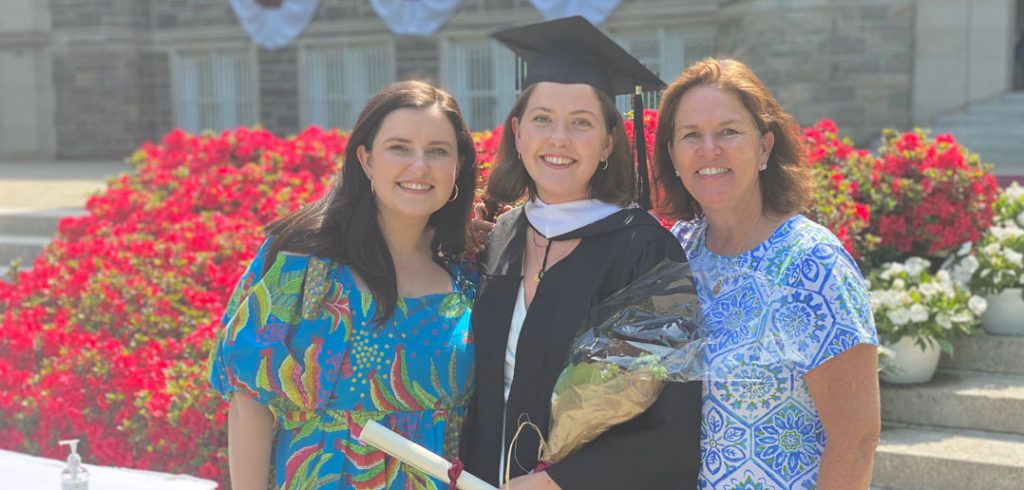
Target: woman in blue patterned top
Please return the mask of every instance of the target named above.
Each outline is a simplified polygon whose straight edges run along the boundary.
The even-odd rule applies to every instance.
[[[266,490],[269,480],[280,489],[320,489],[444,488],[441,483],[357,440],[352,433],[371,419],[448,458],[457,455],[459,435],[473,387],[474,348],[470,339],[469,318],[475,280],[460,259],[466,247],[466,224],[477,181],[473,140],[451,95],[423,82],[403,82],[388,86],[367,103],[352,131],[341,173],[333,189],[317,202],[268,226],[269,238],[240,280],[228,307],[211,358],[211,384],[231,400],[228,421],[231,488]]]
[[[856,264],[831,232],[798,213],[808,206],[814,185],[798,137],[797,126],[755,74],[739,61],[706,59],[688,68],[663,93],[655,145],[656,173],[665,194],[662,213],[681,220],[674,229],[693,265],[710,340],[707,353],[710,366],[729,366],[725,375],[704,384],[701,436],[702,467],[700,489],[863,489],[869,487],[874,453],[880,432],[879,395],[876,368],[877,337],[864,282]]]

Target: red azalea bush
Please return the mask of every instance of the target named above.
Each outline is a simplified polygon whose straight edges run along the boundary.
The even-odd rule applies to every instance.
[[[818,186],[812,199],[812,204],[808,212],[808,217],[832,230],[854,259],[860,260],[877,246],[879,239],[870,229],[870,206],[861,190],[877,183],[870,180],[878,178],[878,173],[874,171],[875,160],[867,150],[857,149],[848,138],[840,138],[835,123],[830,120],[823,120],[804,130],[802,136],[807,155],[808,163],[813,168]]]
[[[318,197],[336,174],[348,137],[312,128],[295,137],[281,140],[265,130],[242,129],[216,136],[194,136],[175,130],[159,144],[145,144],[130,160],[136,171],[112,181],[105,192],[88,200],[86,216],[62,220],[57,236],[40,257],[12,283],[0,283],[0,447],[57,458],[65,455],[56,440],[79,437],[86,462],[193,474],[221,481],[226,481],[226,404],[208,388],[205,363],[229,293],[261,241],[264,224]]]
[[[478,172],[477,190],[475,191],[476,201],[483,202],[485,196],[487,179],[488,179],[494,163],[496,153],[500,145],[503,126],[499,125],[492,130],[473,133],[474,145],[476,153]],[[497,211],[496,209],[488,210],[492,213]]]
[[[963,242],[976,242],[993,221],[992,206],[998,194],[998,187],[995,179],[980,162],[979,157],[960,146],[950,134],[937,135],[933,140],[922,129],[901,134],[888,130],[883,135],[883,145],[879,151],[877,170],[881,177],[868,194],[873,207],[872,229],[881,239],[875,263],[909,254],[937,257],[945,257]]]
[[[111,182],[107,190],[87,202],[87,216],[64,219],[54,240],[27,272],[20,273],[15,283],[0,282],[0,442],[1,448],[63,458],[57,439],[80,437],[86,462],[185,473],[226,482],[226,404],[207,387],[205,362],[228,296],[242,270],[261,242],[263,225],[319,197],[338,171],[348,138],[342,133],[311,128],[291,138],[279,138],[264,130],[242,128],[219,135],[194,136],[174,130],[158,144],[146,144],[130,159],[136,170]],[[824,120],[803,134],[821,188],[810,214],[835,232],[854,255],[875,260],[896,253],[941,252],[974,236],[990,222],[996,182],[948,135],[930,141],[918,132],[888,136],[878,159],[840,138],[833,123]],[[481,174],[476,196],[481,197],[501,136],[501,127],[474,135]],[[657,111],[644,111],[648,156],[651,163]],[[626,118],[626,131],[632,136],[632,118]]]
[[[809,214],[835,232],[865,268],[913,255],[943,258],[963,242],[976,241],[992,221],[992,205],[998,195],[996,181],[976,155],[962,148],[949,133],[931,138],[922,130],[898,133],[887,129],[883,135],[883,144],[877,157],[853,147],[848,139],[840,138],[833,122],[825,120],[804,131],[804,141],[808,151],[809,162],[815,169],[820,187]]]

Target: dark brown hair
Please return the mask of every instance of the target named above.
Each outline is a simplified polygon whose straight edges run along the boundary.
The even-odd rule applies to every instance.
[[[634,200],[635,190],[632,176],[633,156],[624,128],[623,120],[613,100],[602,92],[595,89],[607,131],[612,137],[612,150],[607,160],[608,166],[603,170],[599,167],[591,179],[589,185],[590,197],[612,204],[627,205]],[[515,136],[511,124],[512,118],[521,119],[536,85],[532,85],[524,90],[518,97],[504,121],[501,142],[495,156],[495,164],[488,180],[487,190],[488,198],[499,203],[510,203],[516,201],[525,195],[529,198],[536,196],[536,186],[528,174],[515,146]]]
[[[389,113],[402,108],[424,109],[435,105],[446,115],[454,129],[460,166],[455,180],[459,190],[457,198],[429,216],[428,227],[434,230],[431,246],[435,262],[447,268],[446,262],[456,258],[467,249],[467,222],[474,198],[476,179],[476,156],[472,136],[453,97],[437,87],[418,81],[406,81],[392,84],[384,88],[367,103],[353,127],[345,152],[342,169],[333,186],[321,199],[268,225],[265,231],[274,238],[268,252],[268,266],[279,251],[286,250],[330,259],[350,266],[365,282],[377,303],[374,320],[380,323],[392,315],[397,303],[397,279],[393,261],[377,221],[378,211],[369,180],[359,163],[356,151],[361,145],[370,150],[383,120]]]
[[[654,179],[661,191],[657,205],[659,213],[666,217],[689,220],[704,215],[701,207],[675,174],[670,147],[673,138],[676,111],[684,94],[695,87],[710,86],[734,93],[750,114],[761,134],[771,131],[774,135],[774,143],[767,162],[767,169],[759,173],[758,183],[761,191],[763,209],[782,215],[803,211],[809,205],[815,185],[812,172],[806,163],[806,155],[799,138],[798,125],[792,117],[786,113],[767,87],[746,65],[736,60],[707,58],[692,65],[670,84],[663,94],[659,110],[659,122],[655,138],[654,165]]]

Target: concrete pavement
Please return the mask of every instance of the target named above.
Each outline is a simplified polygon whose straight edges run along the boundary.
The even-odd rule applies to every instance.
[[[64,217],[82,213],[87,199],[95,193],[104,190],[109,179],[131,169],[123,163],[113,162],[0,161],[0,280],[4,280],[12,262],[20,263],[19,269],[23,270],[30,266],[32,260],[41,253],[56,231],[59,220]]]
[[[90,195],[105,188],[108,179],[130,170],[129,166],[120,162],[63,162],[41,161],[0,161],[0,213],[31,212],[35,211],[82,208]]]

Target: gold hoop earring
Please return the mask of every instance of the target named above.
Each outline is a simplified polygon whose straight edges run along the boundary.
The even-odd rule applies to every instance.
[[[452,202],[456,200],[459,194],[459,189],[456,183],[454,186],[454,192],[452,196],[447,202]]]
[[[373,183],[372,178],[368,177],[368,179],[370,186],[371,194],[375,194],[375,191]]]
[[[606,159],[599,162],[603,164],[604,165],[600,167],[600,170],[607,170],[609,164],[607,159]]]

